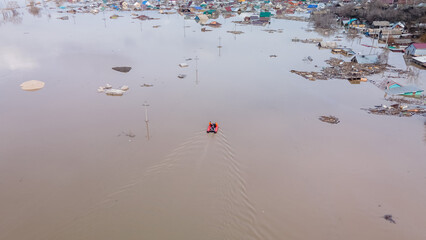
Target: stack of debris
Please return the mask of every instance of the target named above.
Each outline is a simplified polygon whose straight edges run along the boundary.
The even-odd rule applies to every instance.
[[[321,80],[326,80],[331,78],[340,79],[349,79],[353,80],[356,79],[360,79],[366,76],[381,73],[387,69],[388,65],[384,64],[363,64],[352,62],[346,62],[340,59],[335,58],[331,58],[325,62],[331,66],[324,68],[319,72],[305,72],[301,71],[291,70],[292,73],[295,73],[307,79],[312,80],[320,79]]]
[[[426,107],[424,106],[413,106],[403,105],[398,103],[388,106],[382,104],[382,105],[375,106],[374,108],[362,109],[367,111],[372,114],[381,115],[390,115],[402,117],[410,117],[417,114],[422,115],[426,114]]]

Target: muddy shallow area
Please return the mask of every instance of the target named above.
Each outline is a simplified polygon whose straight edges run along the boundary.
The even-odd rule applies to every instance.
[[[233,21],[243,21],[244,15],[215,19],[222,27],[201,31],[204,26],[177,14],[162,15],[155,11],[141,12],[154,20],[142,21],[132,18],[131,12],[120,12],[118,18],[110,18],[115,12],[93,14],[61,14],[50,8],[49,13],[36,16],[23,12],[21,21],[0,24],[0,200],[0,240],[85,239],[388,239],[425,239],[426,191],[426,139],[425,117],[417,115],[409,118],[369,114],[361,109],[387,103],[384,91],[369,82],[354,85],[345,80],[310,81],[289,71],[295,69],[308,72],[319,71],[328,65],[324,61],[333,56],[349,61],[349,57],[332,55],[329,49],[291,41],[295,36],[302,39],[323,37],[314,32],[307,32],[308,23],[275,18],[267,26],[237,25]],[[371,44],[371,39],[343,39],[340,44],[365,54],[383,51],[364,47],[360,43]],[[108,96],[96,90],[108,83],[115,87],[126,85],[130,88],[121,96]],[[45,82],[44,89],[30,92],[21,90],[20,84],[33,79]],[[414,84],[425,89],[424,69],[414,78],[392,79],[403,84]],[[407,66],[399,53],[390,53],[388,64],[406,71]],[[219,133],[206,135],[208,121],[219,123]],[[337,116],[340,124],[326,124],[317,119],[321,116]],[[369,76],[369,80],[380,81],[393,73]],[[112,70],[116,66],[129,66],[132,70],[125,73]],[[397,223],[393,224],[382,217],[388,215]],[[232,34],[228,31],[241,31],[245,34]],[[302,61],[309,55],[313,61]],[[57,19],[67,15],[69,20]]]

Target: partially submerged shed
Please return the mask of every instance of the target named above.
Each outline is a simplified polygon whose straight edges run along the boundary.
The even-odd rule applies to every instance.
[[[400,84],[394,81],[387,81],[386,84],[385,89],[386,93],[393,95],[405,95],[409,96],[420,95],[424,90],[412,85],[407,86],[403,86]]]
[[[361,64],[377,64],[379,63],[379,59],[377,55],[355,55],[351,60],[351,62],[353,62]]]
[[[332,41],[321,41],[318,45],[319,47],[326,48],[337,48],[337,43]]]

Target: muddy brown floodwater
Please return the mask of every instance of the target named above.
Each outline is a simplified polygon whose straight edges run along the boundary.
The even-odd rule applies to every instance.
[[[244,19],[244,15],[226,19],[215,19],[223,26],[203,32],[200,25],[177,14],[162,15],[149,10],[142,13],[157,20],[143,21],[132,19],[129,12],[120,12],[118,19],[109,19],[115,12],[70,15],[69,20],[57,19],[63,15],[50,8],[51,19],[44,13],[36,17],[24,11],[20,23],[6,22],[0,26],[0,240],[151,239],[276,239],[357,240],[361,239],[426,240],[426,143],[424,139],[424,116],[403,117],[370,115],[361,109],[389,103],[384,100],[384,92],[371,83],[352,84],[344,80],[310,81],[289,71],[295,69],[302,71],[319,71],[332,55],[329,50],[319,50],[315,45],[292,42],[292,38],[319,38],[318,33],[305,31],[308,23],[275,19],[266,27],[233,24]],[[381,49],[364,48],[360,43],[371,44],[371,39],[363,38],[338,42],[362,53],[380,53]],[[116,89],[126,84],[130,89],[121,96],[108,96],[95,90],[109,83]],[[20,83],[33,79],[45,82],[44,89],[31,92],[20,90]],[[407,66],[399,53],[389,53],[389,64],[405,70]],[[423,69],[416,79],[396,79],[404,84],[413,83],[425,89],[425,74]],[[219,133],[206,135],[208,121],[219,123]],[[337,116],[340,124],[328,124],[317,119],[321,116]],[[130,66],[132,71],[125,73],[112,70],[115,66]],[[378,80],[386,78],[386,73],[368,78]],[[385,215],[391,215],[396,224],[386,221]],[[243,31],[239,36],[227,31]],[[188,67],[180,68],[179,63],[188,63]],[[302,61],[310,55],[313,62]]]

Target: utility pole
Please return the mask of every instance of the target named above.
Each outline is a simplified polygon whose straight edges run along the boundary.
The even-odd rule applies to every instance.
[[[148,141],[150,139],[149,130],[149,126],[148,122],[149,124],[148,115],[148,106],[150,106],[149,104],[145,103],[141,106],[144,106],[145,108],[145,120],[147,133],[147,137]]]
[[[198,56],[195,57],[196,65],[196,84],[197,86],[199,82],[198,79],[198,60],[199,60]]]

